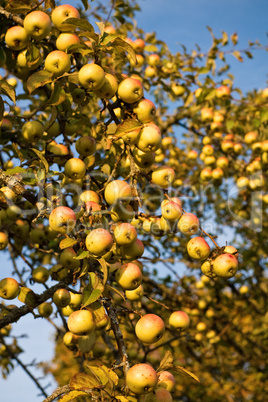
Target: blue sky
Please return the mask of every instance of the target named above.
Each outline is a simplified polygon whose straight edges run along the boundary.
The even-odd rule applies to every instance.
[[[227,0],[223,1],[207,0],[140,0],[142,12],[138,13],[136,19],[140,27],[147,32],[156,31],[158,38],[165,41],[174,53],[180,50],[179,43],[184,44],[189,50],[194,48],[196,43],[205,51],[210,47],[211,37],[206,27],[208,25],[212,28],[216,36],[220,35],[222,31],[226,31],[228,35],[238,32],[239,44],[238,48],[243,49],[247,47],[249,40],[255,41],[257,38],[263,45],[267,45],[267,26],[268,4],[267,0]],[[53,345],[50,341],[53,333],[52,327],[47,328],[45,320],[34,320],[32,316],[21,319],[18,323],[13,325],[13,334],[27,333],[30,337],[21,340],[22,345],[29,351],[20,356],[24,363],[30,363],[35,357],[38,361],[51,359]],[[231,71],[235,77],[235,85],[246,91],[254,88],[259,89],[267,86],[267,75],[268,53],[263,50],[256,50],[253,61],[246,59],[244,63],[240,63],[233,57],[229,59],[232,67]],[[21,369],[17,369],[9,377],[7,381],[0,378],[1,395],[4,402],[13,402],[19,399],[20,402],[38,402],[44,399],[38,395],[38,389]],[[1,278],[10,275],[11,270],[6,265],[2,270]],[[46,379],[42,384],[47,384],[50,379]],[[54,387],[50,387],[47,392],[52,392]],[[65,1],[69,4],[74,4],[74,1]]]

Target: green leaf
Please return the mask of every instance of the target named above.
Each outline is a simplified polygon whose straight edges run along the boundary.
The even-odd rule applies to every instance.
[[[141,123],[134,119],[128,118],[130,119],[126,119],[123,123],[119,124],[116,130],[115,135],[120,138],[127,134],[132,132],[134,131],[138,132],[142,129],[143,125],[141,125]]]
[[[76,390],[72,390],[66,394],[60,399],[59,398],[59,402],[67,402],[75,400],[73,399],[80,396],[84,396],[89,395],[83,391]]]
[[[7,82],[6,80],[2,79],[0,81],[0,92],[5,95],[9,97],[9,98],[12,102],[16,103],[16,95],[14,87]]]
[[[210,69],[206,67],[201,67],[199,71],[198,72],[199,75],[204,74],[205,74],[209,73]]]
[[[80,278],[87,274],[89,269],[89,263],[87,259],[84,259],[83,261],[82,270],[80,271],[79,278]]]
[[[184,108],[185,107],[189,106],[193,101],[194,99],[194,93],[192,92],[190,92],[184,104]]]
[[[158,367],[157,371],[163,371],[168,370],[173,367],[173,357],[170,351],[168,349],[165,354],[162,360],[161,360],[159,368]]]
[[[127,42],[121,38],[117,38],[112,42],[111,46],[116,49],[117,48],[121,50],[125,51],[129,54],[131,58],[135,65],[136,63],[136,55],[135,51],[131,45]]]
[[[66,24],[75,26],[77,28],[83,29],[88,31],[90,32],[94,32],[94,30],[93,26],[85,19],[69,18],[65,20],[63,24]]]
[[[261,121],[262,123],[267,121],[268,119],[268,110],[262,110],[261,113],[261,117],[260,115]]]
[[[106,284],[105,286],[106,290],[108,290],[114,292],[118,295],[125,301],[125,297],[124,296],[118,289]]]
[[[152,52],[158,52],[158,47],[155,45],[149,44],[151,45],[146,45],[144,49],[145,51]]]
[[[15,155],[16,153],[21,162],[23,162],[25,159],[23,154],[16,143],[12,143],[12,148],[14,149]]]
[[[79,53],[81,49],[82,50],[90,50],[87,48],[89,47],[84,44],[80,43],[81,44],[75,44],[71,45],[66,49],[67,53]],[[83,53],[82,51],[81,53]]]
[[[206,95],[205,99],[207,100],[211,100],[215,98],[216,94],[216,90],[215,89],[211,90],[208,94],[209,95]]]
[[[5,174],[9,175],[20,174],[20,173],[25,174],[27,173],[28,169],[19,167],[14,167],[16,168],[9,169],[5,171]]]
[[[55,82],[56,83],[52,83],[51,87],[52,91],[51,96],[47,102],[47,105],[51,105],[55,106],[60,104],[65,100],[66,96],[65,92],[61,85],[59,83]]]
[[[55,1],[53,0],[45,0],[45,10],[50,9],[54,10],[52,9],[54,9],[56,5],[55,6]]]
[[[89,251],[80,249],[77,254],[76,257],[73,258],[76,259],[81,260],[86,258],[90,255]]]
[[[100,31],[101,36],[105,35],[104,34],[104,31],[105,25],[102,21],[100,22],[95,22],[98,27]]]
[[[69,384],[71,389],[82,390],[92,389],[97,388],[102,388],[102,385],[99,379],[98,380],[94,374],[78,373],[72,376]]]
[[[63,239],[60,243],[59,245],[60,249],[64,249],[70,247],[71,247],[77,243],[77,240],[67,237],[68,238]]]
[[[27,88],[30,94],[36,89],[43,86],[48,83],[52,82],[53,73],[51,73],[45,70],[41,70],[33,74],[28,78],[27,83]]]
[[[84,288],[83,292],[82,303],[82,307],[85,307],[98,300],[102,292],[100,289],[96,289],[92,290],[91,285],[89,290],[88,285]]]
[[[45,169],[47,173],[49,169],[49,165],[47,161],[41,151],[38,150],[34,148],[30,148],[39,158],[43,164],[45,168]]]
[[[98,259],[99,264],[100,262],[102,273],[103,271],[103,285],[105,285],[107,281],[108,277],[108,269],[107,264],[104,258],[99,258],[101,259]]]
[[[226,123],[226,125],[227,131],[231,131],[235,124],[235,122],[231,120],[227,120]]]
[[[183,367],[179,366],[174,366],[173,369],[174,370],[180,374],[186,377],[190,378],[199,383],[200,383],[200,381],[198,377],[194,374],[187,370]]]
[[[8,1],[5,7],[5,10],[11,13],[16,14],[22,14],[26,13],[31,10],[33,5],[32,4],[31,2],[27,2],[24,0],[15,0],[11,1]]]

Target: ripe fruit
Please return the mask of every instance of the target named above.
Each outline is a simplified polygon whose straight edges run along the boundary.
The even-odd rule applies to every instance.
[[[175,96],[181,96],[185,93],[186,89],[184,86],[177,84],[173,84],[172,87],[171,86],[173,92]]]
[[[209,256],[210,252],[210,247],[204,238],[200,237],[195,237],[191,239],[190,239],[188,243],[187,244],[187,251],[190,257],[191,257],[198,260],[203,260],[207,258]]]
[[[57,50],[50,52],[47,56],[45,60],[45,68],[47,71],[52,73],[57,77],[62,75],[70,70],[71,66],[70,56],[66,53],[60,50]]]
[[[155,152],[144,152],[139,149],[140,148],[135,147],[133,150],[133,158],[136,164],[137,165],[142,169],[146,169],[148,168],[154,163],[155,159]]]
[[[20,289],[19,284],[15,279],[8,277],[9,278],[5,278],[0,281],[0,297],[2,297],[4,299],[10,300],[15,298],[18,296]]]
[[[106,202],[110,205],[115,205],[119,203],[119,201],[121,201],[128,204],[131,201],[132,197],[132,191],[130,185],[126,182],[122,180],[114,180],[107,185],[105,189],[104,195]]]
[[[103,69],[98,65],[94,63],[90,63],[92,64],[87,64],[85,65],[79,70],[78,75],[78,79],[81,85],[86,88],[93,90],[97,90],[97,89],[101,88],[105,81],[105,73]]]
[[[137,336],[143,343],[150,344],[154,343],[160,340],[162,337],[165,331],[165,326],[164,322],[158,315],[154,314],[147,314],[140,318],[135,327],[135,332]]]
[[[51,315],[53,311],[53,308],[51,304],[52,303],[44,302],[38,306],[38,311],[40,315],[41,316],[47,318]]]
[[[169,391],[163,388],[156,388],[154,392],[146,395],[144,399],[144,402],[173,402],[173,400],[172,396]]]
[[[157,168],[153,171],[152,176],[152,182],[156,185],[164,189],[166,189],[171,186],[172,182],[174,181],[175,175],[175,171],[169,166],[165,166],[165,165]]]
[[[5,37],[5,41],[8,47],[13,50],[20,50],[25,49],[27,45],[29,40],[27,32],[24,27],[18,26],[13,26],[7,30]]]
[[[71,158],[65,163],[64,170],[65,173],[69,178],[74,179],[80,179],[84,177],[86,172],[86,167],[84,162],[79,158]]]
[[[199,220],[194,214],[190,213],[184,213],[179,220],[178,224],[178,228],[181,233],[185,235],[192,235],[198,232],[199,228]]]
[[[2,250],[6,248],[8,244],[8,237],[4,232],[0,232],[0,250]]]
[[[68,290],[63,288],[64,289],[57,289],[54,293],[52,299],[54,303],[55,303],[57,307],[62,307],[60,308],[67,306],[70,302],[71,298],[70,293]]]
[[[74,270],[80,266],[80,264],[79,260],[74,258],[75,256],[76,258],[76,253],[72,247],[68,247],[61,252],[60,257],[60,263],[65,267],[69,269]]]
[[[50,33],[52,25],[50,18],[45,12],[39,11],[34,11],[30,13],[24,18],[24,22],[23,24],[27,34],[33,38],[38,41],[43,39]]]
[[[87,333],[91,333],[93,332],[95,328],[95,324],[94,317],[92,312],[88,310],[78,310],[71,313],[71,314],[68,319],[67,323],[69,331],[76,335],[81,335]]]
[[[69,46],[80,43],[80,39],[79,38],[76,34],[72,33],[61,33],[58,37],[56,41],[56,46],[58,50],[63,51],[65,52]]]
[[[147,152],[155,152],[160,147],[162,138],[161,135],[160,129],[152,122],[147,124],[140,130],[137,140],[137,147],[142,151],[146,153]]]
[[[142,285],[139,285],[136,289],[132,290],[126,290],[125,293],[126,298],[131,301],[137,301],[141,299],[144,294],[144,291]]]
[[[152,54],[148,56],[148,64],[152,67],[154,67],[160,64],[160,56],[157,54]]]
[[[52,230],[53,230],[62,234],[66,234],[70,232],[74,229],[76,222],[76,216],[73,210],[67,207],[62,206],[54,209],[51,213],[49,217],[49,224]]]
[[[31,143],[34,142],[35,142],[42,138],[42,137],[44,133],[44,128],[42,124],[38,121],[28,121],[23,125],[21,130],[22,136],[26,141]]]
[[[111,74],[106,73],[105,76],[104,81],[101,87],[95,90],[94,91],[96,95],[102,99],[110,99],[116,94],[118,87],[118,83],[116,78]]]
[[[142,280],[142,273],[140,269],[136,264],[132,263],[127,263],[122,265],[117,269],[117,270],[115,274],[115,279],[118,284],[125,290],[133,290],[137,288],[141,284]]]
[[[219,87],[216,90],[216,96],[219,98],[225,97],[229,96],[231,91],[229,87],[224,85]]]
[[[118,95],[121,100],[126,103],[132,104],[138,101],[142,98],[143,94],[143,87],[140,81],[136,79],[132,78],[127,78],[125,79],[119,83],[118,90]]]
[[[76,142],[75,146],[78,153],[83,156],[87,156],[92,155],[95,153],[96,149],[96,142],[94,138],[90,136],[81,136]]]
[[[173,201],[169,201],[162,204],[161,203],[161,208],[162,216],[163,218],[169,221],[175,221],[180,218],[182,214],[182,210],[181,206],[177,203]]]
[[[151,392],[156,388],[157,384],[157,374],[155,370],[150,365],[143,363],[137,364],[133,366],[128,370],[126,378],[126,384],[133,393],[139,395],[145,394]]]
[[[73,31],[75,28],[75,26],[70,24],[64,24],[64,21],[69,18],[75,18],[80,19],[80,15],[77,9],[74,7],[68,4],[64,4],[55,8],[52,12],[51,17],[52,21],[56,28],[60,30],[60,31],[67,32]]]
[[[29,63],[26,55],[28,50],[27,49],[21,50],[17,57],[17,65],[25,69],[32,70],[36,69],[40,64],[41,64],[42,60],[40,56],[33,62]]]
[[[159,373],[158,380],[158,387],[164,388],[165,389],[170,392],[174,389],[175,385],[175,379],[173,375],[170,372],[166,371],[162,371]]]
[[[98,194],[94,191],[90,190],[87,190],[82,193],[81,194],[79,198],[80,198],[80,201],[86,203],[88,201],[92,201],[98,204],[100,203],[100,198]]]
[[[131,260],[137,259],[141,257],[143,255],[144,251],[144,246],[141,240],[137,239],[134,242],[129,245],[125,246],[122,246],[120,249],[120,254],[124,259]]]
[[[41,266],[36,268],[32,271],[32,277],[35,282],[40,283],[44,283],[48,280],[49,276],[49,271],[44,267]]]
[[[236,273],[238,268],[238,262],[237,258],[233,255],[231,254],[225,253],[220,255],[214,260],[213,265],[213,270],[217,276],[224,278],[229,278],[233,277]]]
[[[172,313],[169,318],[169,325],[174,328],[177,329],[184,329],[188,327],[190,323],[190,320],[188,314],[182,311],[176,311]]]
[[[86,239],[86,246],[88,250],[91,254],[99,257],[107,253],[112,248],[113,244],[113,239],[111,235],[107,230],[100,228],[92,230],[87,236]]]
[[[137,232],[134,226],[128,223],[122,223],[117,226],[116,227],[114,231],[114,235],[116,243],[120,246],[123,246],[128,245],[134,242],[137,238]]]
[[[133,110],[137,117],[140,122],[144,124],[147,123],[151,122],[154,118],[156,113],[156,108],[153,102],[148,99],[143,99],[139,101],[139,102],[133,109]]]

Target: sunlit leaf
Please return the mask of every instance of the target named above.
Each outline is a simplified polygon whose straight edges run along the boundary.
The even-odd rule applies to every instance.
[[[51,73],[45,70],[41,70],[33,74],[28,78],[27,83],[27,88],[30,94],[36,89],[43,86],[48,83],[52,82],[53,73]]]
[[[94,30],[93,26],[85,19],[69,18],[65,20],[63,24],[73,25],[74,27],[86,30],[90,32],[94,32]]]
[[[165,354],[163,358],[160,363],[160,365],[158,369],[158,371],[163,371],[168,370],[173,367],[173,357],[170,351],[168,349]]]
[[[49,165],[47,161],[41,151],[40,151],[35,148],[30,148],[39,158],[43,164],[45,168],[45,169],[47,173],[49,169]]]
[[[199,383],[200,383],[200,381],[198,377],[194,374],[184,368],[180,366],[174,366],[173,369],[174,370],[184,376],[190,378]]]
[[[0,81],[0,92],[4,95],[8,96],[11,101],[15,103],[16,103],[16,95],[14,87],[7,82],[6,80],[2,79]]]
[[[64,239],[60,242],[59,246],[61,250],[62,248],[62,250],[66,248],[74,246],[77,242],[77,241],[78,240],[74,239],[68,237]]]
[[[67,402],[75,400],[73,399],[80,396],[84,396],[89,395],[83,391],[73,390],[65,394],[60,400],[59,398],[59,402]]]
[[[71,389],[82,390],[98,388],[102,388],[102,384],[101,384],[100,380],[98,380],[94,374],[78,373],[72,376],[69,384]]]

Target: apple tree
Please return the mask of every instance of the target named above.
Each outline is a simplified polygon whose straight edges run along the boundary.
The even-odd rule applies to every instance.
[[[2,267],[0,282],[0,365],[3,377],[7,378],[17,362],[35,383],[42,401],[142,401],[146,402],[175,401],[264,401],[267,394],[267,372],[265,362],[267,354],[267,263],[268,149],[267,126],[268,88],[244,93],[236,87],[230,69],[230,57],[236,57],[241,63],[252,56],[259,44],[252,42],[247,50],[239,51],[237,34],[216,38],[211,30],[212,46],[205,54],[198,48],[190,52],[183,46],[173,55],[167,45],[153,33],[145,33],[135,25],[135,13],[139,11],[139,2],[126,0],[80,2],[74,5],[56,3],[52,0],[16,0],[1,2],[0,92],[1,144],[0,167],[0,247],[3,258],[10,261],[11,268]],[[34,367],[29,368],[22,362],[20,340],[12,331],[13,324],[24,319],[27,314],[55,329],[55,354],[52,362],[42,362],[42,372],[52,374],[59,387],[48,392],[45,380],[39,380]]]

